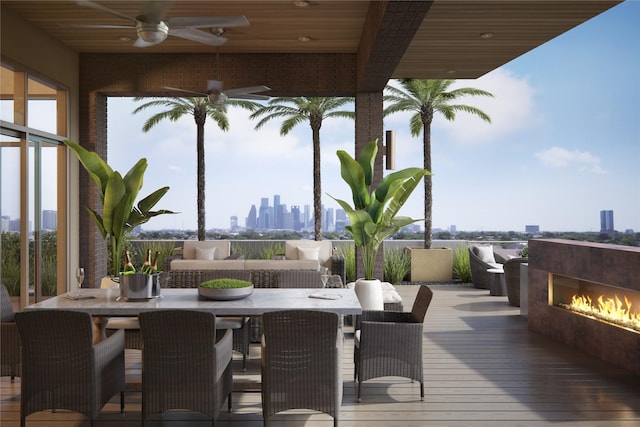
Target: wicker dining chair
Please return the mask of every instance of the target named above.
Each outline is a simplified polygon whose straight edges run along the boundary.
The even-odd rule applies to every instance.
[[[166,286],[170,288],[198,288],[200,283],[210,280],[224,278],[228,278],[248,281],[252,281],[253,277],[250,271],[238,270],[189,270],[181,271],[172,271],[167,281]],[[231,329],[233,332],[233,350],[242,354],[242,370],[246,371],[247,360],[249,356],[251,333],[251,318],[247,316],[226,316],[217,318],[217,329]],[[171,280],[177,276],[181,279],[179,280]]]
[[[267,427],[269,418],[278,412],[294,409],[311,409],[331,415],[334,421],[334,427],[338,425],[339,415],[343,391],[341,368],[343,337],[342,331],[339,327],[339,315],[329,312],[306,310],[290,310],[264,313],[263,318],[264,337],[262,345],[262,400],[264,424]]]
[[[4,285],[0,285],[0,374],[3,376],[10,376],[13,384],[15,376],[19,376],[20,369],[20,340],[19,335],[15,321],[15,315],[8,290]]]
[[[93,344],[93,323],[89,313],[60,310],[39,310],[17,313],[16,320],[22,343],[22,369],[20,411],[21,427],[25,426],[27,415],[47,409],[65,409],[82,413],[91,419],[91,426],[95,426],[95,421],[102,408],[115,394],[120,393],[120,411],[124,413],[125,370],[124,365],[124,331],[119,331],[101,342]]]
[[[362,382],[369,379],[386,376],[395,376],[409,378],[419,382],[421,400],[424,400],[423,364],[422,357],[423,325],[425,315],[434,293],[427,286],[423,285],[419,289],[411,312],[389,311],[363,311],[360,330],[356,331],[355,338],[354,358],[355,366],[354,376],[358,383],[358,401],[361,401],[361,390]]]
[[[230,413],[232,405],[232,330],[216,330],[216,317],[213,313],[187,310],[160,310],[140,313],[139,320],[144,342],[142,368],[142,415],[143,425],[154,414],[176,409],[189,410],[199,412],[210,417],[213,426],[226,399]]]

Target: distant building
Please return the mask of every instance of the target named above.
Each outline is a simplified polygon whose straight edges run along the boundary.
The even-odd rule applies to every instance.
[[[230,229],[231,231],[235,231],[239,228],[238,225],[238,217],[236,216],[231,216],[230,219]]]
[[[455,234],[457,232],[457,228],[456,225],[450,225],[449,230],[451,233]]]
[[[540,229],[539,225],[525,225],[525,233],[534,234],[539,233]]]
[[[257,210],[255,205],[252,205],[251,207],[248,215],[245,222],[245,227],[249,230],[255,230],[257,227]]]
[[[614,232],[614,225],[613,210],[600,210],[600,231],[605,233]]]
[[[42,230],[57,230],[57,211],[53,210],[42,210]]]

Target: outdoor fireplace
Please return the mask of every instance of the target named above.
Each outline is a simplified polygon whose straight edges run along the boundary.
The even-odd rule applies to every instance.
[[[549,278],[549,302],[551,306],[568,310],[573,314],[585,316],[595,320],[609,323],[610,325],[628,329],[640,334],[640,292],[628,289],[577,279],[560,275],[551,274]]]
[[[640,248],[556,239],[534,239],[529,241],[528,294],[528,319],[529,329],[551,337],[556,340],[634,372],[640,375],[640,333],[638,329],[638,314],[640,310]],[[603,315],[576,309],[572,304],[576,298],[582,298],[591,307],[604,305],[604,311],[628,311],[632,321],[616,321]]]

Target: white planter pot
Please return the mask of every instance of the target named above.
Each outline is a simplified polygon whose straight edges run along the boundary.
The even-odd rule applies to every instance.
[[[381,283],[381,281],[377,279],[368,280],[362,279],[358,279],[355,284],[354,289],[363,310],[384,310],[384,301]]]

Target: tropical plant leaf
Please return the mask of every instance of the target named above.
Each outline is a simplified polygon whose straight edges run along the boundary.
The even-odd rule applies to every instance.
[[[364,172],[360,164],[356,161],[344,150],[338,150],[337,155],[341,164],[341,175],[343,179],[349,186],[352,192],[352,196],[355,209],[361,209],[367,206],[370,201],[370,196],[366,184]]]
[[[374,172],[375,160],[378,150],[378,140],[376,139],[371,141],[364,147],[360,153],[357,160],[362,168],[364,175],[365,180],[365,184],[368,188],[372,184],[374,177]]]
[[[96,153],[87,150],[79,144],[69,140],[64,140],[63,143],[69,147],[74,152],[86,171],[87,171],[91,178],[101,190],[101,197],[103,196],[109,179],[113,172],[109,165]]]
[[[168,192],[169,188],[170,187],[166,186],[155,191],[138,202],[137,206],[140,212],[144,213],[149,212],[151,208],[156,205],[163,196]]]
[[[104,194],[103,209],[103,215],[102,213],[104,227],[107,234],[114,234],[114,218],[117,207],[121,202],[126,193],[126,189],[122,178],[119,172],[115,171],[111,176],[107,182]]]

